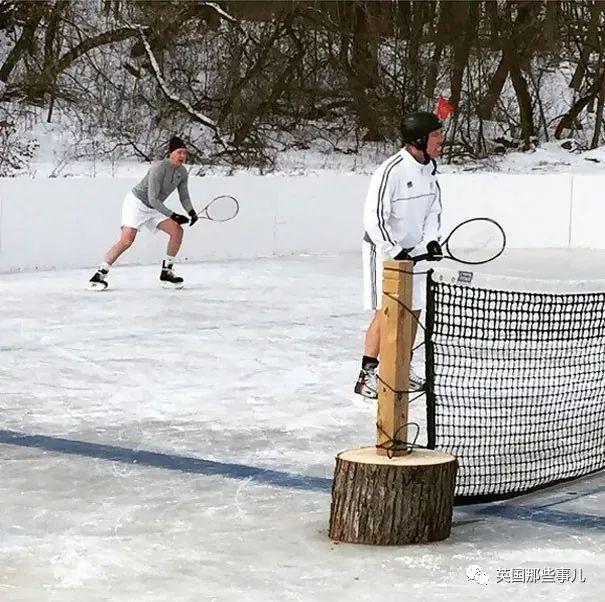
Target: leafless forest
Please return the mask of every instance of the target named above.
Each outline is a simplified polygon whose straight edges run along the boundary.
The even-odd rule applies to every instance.
[[[605,101],[605,2],[583,1],[313,1],[225,1],[55,0],[30,2],[4,0],[0,2],[0,173],[12,173],[33,151],[35,140],[25,135],[40,122],[61,122],[71,129],[83,157],[93,152],[99,157],[136,157],[143,161],[156,157],[169,133],[180,132],[192,146],[192,161],[270,168],[277,153],[293,149],[309,149],[319,144],[330,152],[355,153],[366,143],[397,140],[401,112],[433,108],[440,94],[449,98],[456,110],[448,125],[448,162],[524,149],[555,139],[572,149],[603,145],[603,108]]]

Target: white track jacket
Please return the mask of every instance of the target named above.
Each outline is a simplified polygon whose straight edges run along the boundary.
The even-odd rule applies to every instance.
[[[372,176],[364,208],[365,240],[369,239],[384,257],[393,258],[403,249],[414,249],[412,255],[426,253],[426,243],[432,240],[438,240],[440,230],[441,194],[435,173],[436,167],[433,161],[426,165],[417,162],[407,150],[403,149],[382,163]]]

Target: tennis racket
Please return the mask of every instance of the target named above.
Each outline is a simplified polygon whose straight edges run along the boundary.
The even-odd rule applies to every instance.
[[[463,264],[476,265],[487,263],[497,258],[504,252],[506,245],[506,235],[502,227],[495,220],[485,217],[478,217],[466,220],[455,227],[441,244],[444,258],[456,261]],[[435,258],[427,253],[413,257],[413,262]]]
[[[197,213],[199,219],[205,219],[216,222],[226,222],[236,217],[239,212],[239,203],[235,197],[228,195],[219,195],[211,201]]]

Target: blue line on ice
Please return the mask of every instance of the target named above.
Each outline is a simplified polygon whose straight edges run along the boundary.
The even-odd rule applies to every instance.
[[[214,461],[193,457],[141,450],[42,435],[30,435],[16,431],[0,429],[0,444],[14,445],[23,447],[36,448],[53,452],[184,472],[237,479],[249,479],[262,484],[309,491],[331,492],[332,479],[308,476],[294,473],[239,464]],[[542,523],[555,526],[589,530],[605,530],[605,516],[601,516],[556,510],[543,506],[514,505],[509,502],[505,503],[483,505],[477,509],[467,506],[459,509],[462,513],[477,516],[490,516],[508,519]],[[601,492],[603,488],[599,487],[591,493]],[[572,502],[574,498],[570,496],[566,501]]]
[[[494,504],[479,510],[476,514],[508,519],[547,524],[553,526],[572,528],[602,532],[605,528],[605,516],[601,516],[549,509],[532,506],[522,506],[514,505]]]
[[[41,435],[28,435],[20,432],[8,430],[0,430],[0,443],[42,449],[48,451],[139,465],[213,476],[221,476],[236,479],[251,479],[259,483],[289,488],[316,491],[331,491],[332,479],[315,477],[239,464],[219,462],[192,457],[125,448],[116,446]]]

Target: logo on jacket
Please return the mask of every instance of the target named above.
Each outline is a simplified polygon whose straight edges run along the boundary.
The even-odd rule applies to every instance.
[[[413,185],[412,181],[408,181],[407,183],[407,187],[408,189],[413,187]]]

